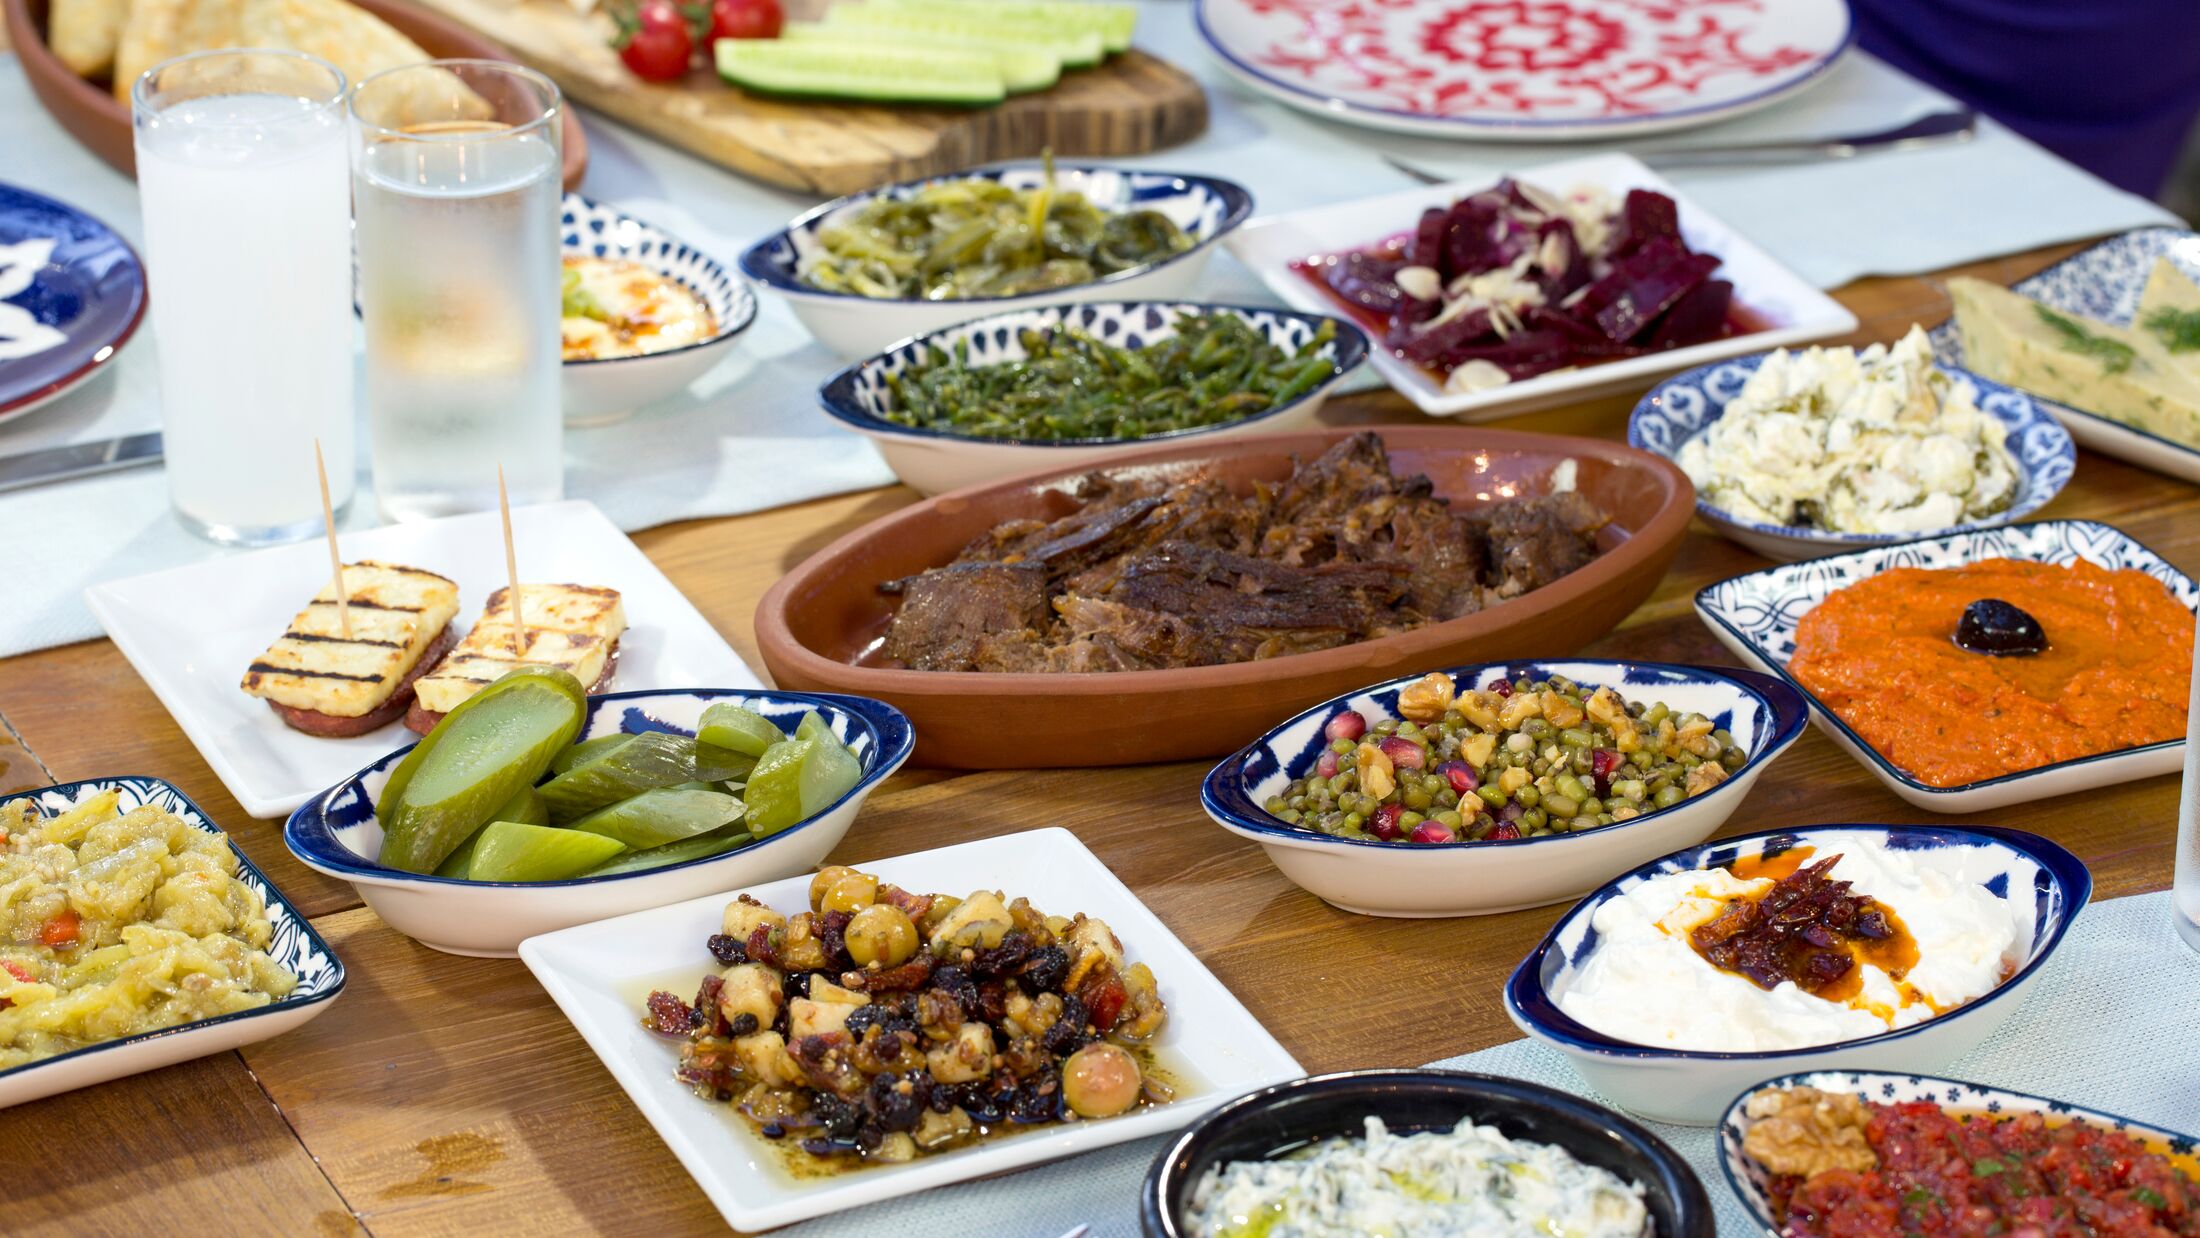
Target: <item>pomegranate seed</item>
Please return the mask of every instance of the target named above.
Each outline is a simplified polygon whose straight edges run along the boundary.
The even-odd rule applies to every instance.
[[[1393,736],[1382,740],[1379,745],[1381,751],[1391,762],[1396,769],[1422,769],[1426,763],[1426,750],[1409,740]]]
[[[1610,794],[1610,779],[1622,764],[1622,756],[1616,749],[1598,748],[1592,751],[1592,770],[1597,797],[1602,798]]]
[[[1518,840],[1523,836],[1517,826],[1511,822],[1501,822],[1493,828],[1487,836],[1488,841],[1505,841]]]
[[[1513,686],[1509,680],[1502,678],[1498,678],[1491,681],[1486,690],[1493,693],[1502,698],[1509,698],[1513,693]]]
[[[1427,844],[1452,842],[1454,838],[1453,832],[1438,821],[1424,821],[1413,829],[1410,836],[1411,842]]]
[[[1401,836],[1400,821],[1403,811],[1402,804],[1387,803],[1378,807],[1367,827],[1369,832],[1379,839],[1386,841],[1395,841]]]
[[[1358,711],[1348,709],[1341,712],[1332,718],[1325,727],[1324,734],[1326,739],[1333,741],[1340,739],[1357,742],[1367,731],[1367,721]]]
[[[1454,791],[1462,796],[1475,791],[1479,784],[1474,770],[1463,762],[1450,760],[1439,767],[1437,771],[1446,777]]]
[[[1339,770],[1338,757],[1335,752],[1325,750],[1318,759],[1316,767],[1316,774],[1320,777],[1326,779],[1334,777]]]
[[[1500,823],[1504,825],[1510,825],[1519,821],[1525,815],[1526,809],[1516,800],[1507,803],[1498,810],[1497,817]]]

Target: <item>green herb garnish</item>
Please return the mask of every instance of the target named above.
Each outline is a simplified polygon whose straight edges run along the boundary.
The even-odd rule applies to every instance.
[[[2004,1162],[1994,1158],[1979,1158],[1972,1161],[1972,1170],[1975,1176],[1985,1177],[2005,1173],[2010,1167]]]
[[[1902,1196],[1902,1201],[1904,1205],[1915,1208],[1921,1208],[1939,1201],[1939,1196],[1928,1188],[1920,1187],[1913,1187]]]
[[[580,317],[608,323],[613,322],[613,315],[582,284],[582,278],[579,271],[569,268],[563,271],[562,284],[562,303],[561,316],[569,318]]]
[[[2061,336],[2061,348],[2098,359],[2107,373],[2115,374],[2127,371],[2135,358],[2135,350],[2126,343],[2096,334],[2072,319],[2036,303],[2032,307],[2040,319]]]
[[[2131,1195],[2134,1200],[2150,1208],[2157,1209],[2164,1209],[2167,1205],[2167,1200],[2159,1193],[2144,1186],[2132,1188]]]
[[[2200,351],[2200,309],[2181,310],[2167,307],[2157,309],[2145,318],[2142,325],[2159,338],[2171,352]]]

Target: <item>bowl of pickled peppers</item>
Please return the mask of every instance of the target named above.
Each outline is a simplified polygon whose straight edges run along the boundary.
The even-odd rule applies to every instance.
[[[460,953],[508,954],[527,935],[808,869],[837,844],[871,789],[906,758],[913,744],[907,719],[883,702],[838,695],[704,690],[622,692],[590,697],[563,671],[521,667],[454,708],[420,743],[390,755],[299,808],[285,827],[287,845],[310,867],[353,882],[382,919],[426,944]]]
[[[837,374],[820,389],[819,400],[830,416],[873,439],[901,479],[928,494],[1035,469],[1073,464],[1126,444],[1183,437],[1294,429],[1310,425],[1329,392],[1367,357],[1368,341],[1359,328],[1338,319],[1293,311],[1169,302],[1105,302],[1004,312],[908,341]]]
[[[1799,694],[1773,677],[1734,669],[1586,660],[1465,667],[1399,678],[1299,714],[1215,768],[1203,787],[1203,803],[1218,825],[1261,844],[1286,875],[1333,903],[1370,914],[1449,915],[1502,911],[1571,897],[1642,861],[1710,836],[1737,806],[1764,767],[1799,736],[1808,713]]]

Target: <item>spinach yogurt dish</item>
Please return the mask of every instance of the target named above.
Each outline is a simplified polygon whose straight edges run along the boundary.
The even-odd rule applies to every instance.
[[[1452,1130],[1393,1135],[1380,1118],[1366,1117],[1364,1136],[1326,1139],[1274,1160],[1230,1162],[1210,1168],[1191,1193],[1187,1218],[1192,1238],[1340,1238],[1375,1233],[1397,1238],[1473,1235],[1477,1238],[1643,1238],[1651,1229],[1642,1187],[1576,1159],[1560,1147],[1508,1139],[1496,1128],[1464,1119]]]

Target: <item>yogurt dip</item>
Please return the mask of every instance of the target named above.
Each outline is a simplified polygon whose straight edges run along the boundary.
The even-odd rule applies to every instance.
[[[1867,1037],[1919,1023],[1989,993],[2011,974],[2030,944],[2030,909],[2000,898],[1960,872],[1964,849],[1898,852],[1869,837],[1842,840],[1830,875],[1894,912],[1916,944],[1916,961],[1900,978],[1860,960],[1858,991],[1841,1001],[1828,1000],[1785,980],[1770,991],[1705,959],[1690,943],[1690,931],[1717,918],[1729,900],[1757,895],[1773,886],[1773,877],[1739,877],[1725,868],[1665,874],[1643,882],[1598,907],[1591,920],[1599,944],[1555,1000],[1562,1011],[1590,1028],[1627,1042],[1677,1050],[1744,1053],[1800,1049]]]
[[[1550,1238],[1642,1238],[1650,1228],[1642,1188],[1554,1146],[1508,1139],[1496,1128],[1464,1119],[1452,1130],[1392,1135],[1379,1117],[1366,1117],[1364,1138],[1332,1138],[1274,1160],[1232,1162],[1210,1168],[1194,1188],[1186,1209],[1191,1238],[1354,1238],[1368,1234],[1391,1238]]]
[[[1924,330],[1914,326],[1893,348],[1811,348],[1798,354],[1778,349],[1765,359],[1717,419],[1682,447],[1676,461],[1709,504],[1739,521],[1865,534],[1937,531],[1994,515],[2012,505],[2020,477],[2001,421],[1978,408],[1972,385],[1937,368]]]

